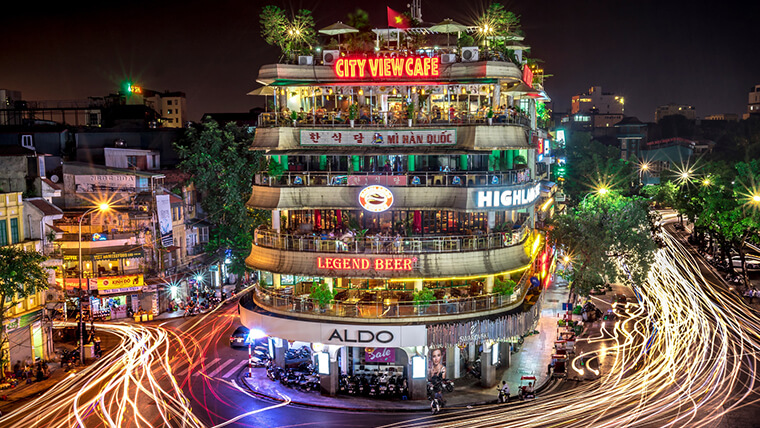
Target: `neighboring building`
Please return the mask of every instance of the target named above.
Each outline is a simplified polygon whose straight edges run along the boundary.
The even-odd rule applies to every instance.
[[[131,149],[123,148],[112,148],[104,147],[105,166],[126,169],[134,169],[142,171],[154,171],[160,169],[160,152],[152,150]]]
[[[694,154],[696,144],[692,140],[681,138],[669,138],[669,139],[650,141],[640,148],[640,154],[639,158],[649,166],[647,171],[643,172],[642,182],[645,184],[658,184],[663,171],[672,169],[674,165],[677,166],[687,164]]]
[[[76,161],[102,165],[106,165],[105,148],[117,148],[158,152],[160,164],[164,167],[174,167],[179,161],[177,153],[172,144],[180,140],[184,131],[183,129],[137,129],[133,128],[123,129],[92,128],[82,130],[75,135],[76,147]]]
[[[638,120],[636,117],[626,117],[615,124],[616,134],[621,153],[621,159],[628,161],[634,158],[640,158],[640,151],[647,138],[647,125]]]
[[[760,115],[760,85],[756,85],[750,89],[748,96],[747,115]]]
[[[16,108],[17,104],[22,102],[22,95],[21,91],[5,89],[0,89],[0,126],[20,125],[22,120],[21,116],[17,114]]]
[[[8,358],[8,365],[4,368],[7,372],[17,360],[23,362],[28,358],[52,359],[53,355],[51,323],[45,320],[44,306],[48,292],[42,291],[23,299],[18,299],[12,296],[12,301],[0,302],[10,308],[6,310],[4,324],[0,328],[0,334],[7,334],[8,340],[6,348],[1,350]],[[29,235],[34,226],[26,228],[27,216],[24,210],[24,203],[21,192],[0,193],[0,246],[19,246],[27,251],[41,251],[41,241]],[[51,286],[55,286],[54,275],[51,270]]]
[[[737,114],[729,113],[724,113],[720,114],[717,114],[706,116],[702,120],[709,121],[727,121],[725,122],[731,121],[736,122],[739,120],[739,116]]]
[[[577,127],[590,128],[592,131],[599,128],[608,128],[612,127],[624,117],[624,97],[613,93],[603,92],[601,86],[594,86],[586,93],[573,96],[571,102],[571,114],[570,121],[578,124]]]
[[[167,128],[182,128],[187,121],[186,96],[184,92],[174,92],[166,91],[162,93],[148,90],[143,90],[146,104],[161,114],[161,126]]]
[[[657,107],[655,114],[655,122],[659,123],[661,119],[667,116],[680,115],[684,117],[689,120],[696,120],[696,111],[694,107],[689,105],[671,104],[673,103]]]
[[[333,65],[264,65],[259,71],[257,82],[282,89],[275,99],[275,111],[286,106],[292,111],[316,112],[296,120],[273,113],[261,113],[252,146],[285,169],[281,176],[257,175],[247,207],[271,211],[271,223],[256,230],[251,252],[246,262],[260,280],[252,296],[255,303],[240,305],[240,320],[247,328],[263,330],[270,338],[275,363],[284,366],[284,354],[289,347],[310,346],[318,352],[323,394],[336,395],[339,375],[391,370],[409,379],[410,399],[425,399],[428,364],[433,355],[445,359],[447,378],[464,377],[463,360],[482,360],[482,385],[492,387],[496,381],[495,360],[508,361],[510,337],[521,336],[520,327],[506,327],[508,313],[524,320],[539,312],[526,295],[531,285],[547,286],[555,259],[537,227],[540,211],[552,212],[552,185],[542,191],[541,176],[547,165],[537,166],[539,155],[549,159],[547,134],[536,128],[536,100],[548,100],[539,83],[511,61],[458,61],[456,56],[407,57],[407,75],[384,75],[381,87],[370,75],[384,70],[381,63],[392,58],[341,57]],[[309,296],[316,286],[336,292],[335,301],[322,308]],[[413,293],[427,289],[433,296],[428,305],[414,305]],[[510,278],[517,284],[512,294],[500,295],[496,287]],[[353,100],[357,102],[357,128],[344,120]],[[365,68],[353,77],[344,74],[349,64]],[[410,116],[404,108],[408,99],[421,109]],[[465,58],[477,59],[476,48],[468,48]],[[489,108],[495,111],[490,121],[485,115]]]
[[[0,148],[0,191],[7,192],[23,192],[27,197],[39,196],[43,196],[53,191],[49,186],[49,182],[42,179],[46,179],[45,168],[45,159],[47,155],[19,146],[6,146]]]

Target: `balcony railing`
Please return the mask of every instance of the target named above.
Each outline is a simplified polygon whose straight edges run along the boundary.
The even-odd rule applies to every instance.
[[[418,317],[434,317],[447,316],[504,309],[513,307],[524,299],[530,271],[526,271],[516,285],[512,295],[503,295],[495,293],[469,297],[453,298],[433,301],[425,305],[421,305],[412,301],[399,301],[392,299],[383,299],[383,301],[365,301],[353,299],[334,301],[324,307],[320,307],[318,303],[307,295],[297,296],[280,293],[276,290],[264,288],[257,284],[254,289],[253,299],[259,307],[276,312],[311,314],[321,316],[331,316],[352,318],[383,319]]]
[[[529,227],[525,224],[518,229],[507,232],[499,232],[480,235],[416,237],[385,237],[378,235],[367,237],[356,237],[349,233],[339,237],[331,237],[313,234],[306,236],[301,235],[283,234],[266,230],[256,230],[254,234],[254,244],[262,247],[288,251],[297,251],[338,253],[407,254],[458,252],[493,250],[521,244],[529,231]]]
[[[444,172],[410,172],[398,173],[350,172],[334,171],[329,172],[319,171],[286,171],[277,179],[264,174],[256,174],[254,181],[255,185],[275,187],[308,186],[365,186],[371,184],[395,185],[417,187],[476,187],[514,185],[526,183],[531,181],[530,170],[526,168],[499,172],[485,172],[481,173],[464,171]]]
[[[465,112],[452,112],[442,111],[438,113],[432,113],[416,112],[414,116],[413,127],[430,127],[474,125],[484,125],[489,123],[486,112],[469,113]],[[296,114],[295,127],[350,127],[350,121],[345,113],[329,112],[320,113],[303,112]],[[408,127],[408,117],[404,114],[397,114],[387,111],[381,111],[371,114],[359,114],[354,123],[354,127],[360,128],[375,127]],[[495,111],[491,121],[492,125],[517,125],[530,126],[530,118],[522,113],[511,111]],[[258,120],[258,127],[294,126],[294,121],[290,115],[284,112],[278,113],[261,113]]]

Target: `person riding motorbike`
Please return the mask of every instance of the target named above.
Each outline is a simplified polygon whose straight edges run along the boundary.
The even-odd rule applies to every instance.
[[[510,398],[510,390],[509,385],[505,382],[507,381],[502,381],[502,385],[499,389],[499,394],[498,399],[500,403],[508,403]]]

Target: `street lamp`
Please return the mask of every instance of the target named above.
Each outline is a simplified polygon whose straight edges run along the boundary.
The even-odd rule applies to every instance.
[[[639,169],[639,185],[640,187],[643,183],[643,173],[649,170],[650,165],[648,164],[650,163],[642,163]]]
[[[760,194],[757,194],[752,196],[752,202],[755,203],[760,203]]]
[[[82,264],[82,220],[86,215],[96,211],[102,212],[109,211],[111,207],[107,203],[103,203],[96,207],[92,208],[88,210],[80,217],[78,225],[78,265],[79,299],[78,312],[79,310],[79,322],[80,344],[80,361],[84,366],[84,335],[85,325],[82,312],[82,279],[83,275]],[[89,286],[87,296],[89,297]]]

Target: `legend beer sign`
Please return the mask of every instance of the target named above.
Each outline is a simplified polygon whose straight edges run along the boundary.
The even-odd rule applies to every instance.
[[[377,258],[375,259],[363,257],[317,257],[317,269],[340,270],[369,271],[412,271],[414,263],[417,259],[416,257],[408,258]]]
[[[414,57],[392,58],[356,58],[346,57],[335,60],[334,71],[337,77],[345,79],[357,78],[362,79],[393,79],[406,78],[419,79],[440,77],[440,57]]]

